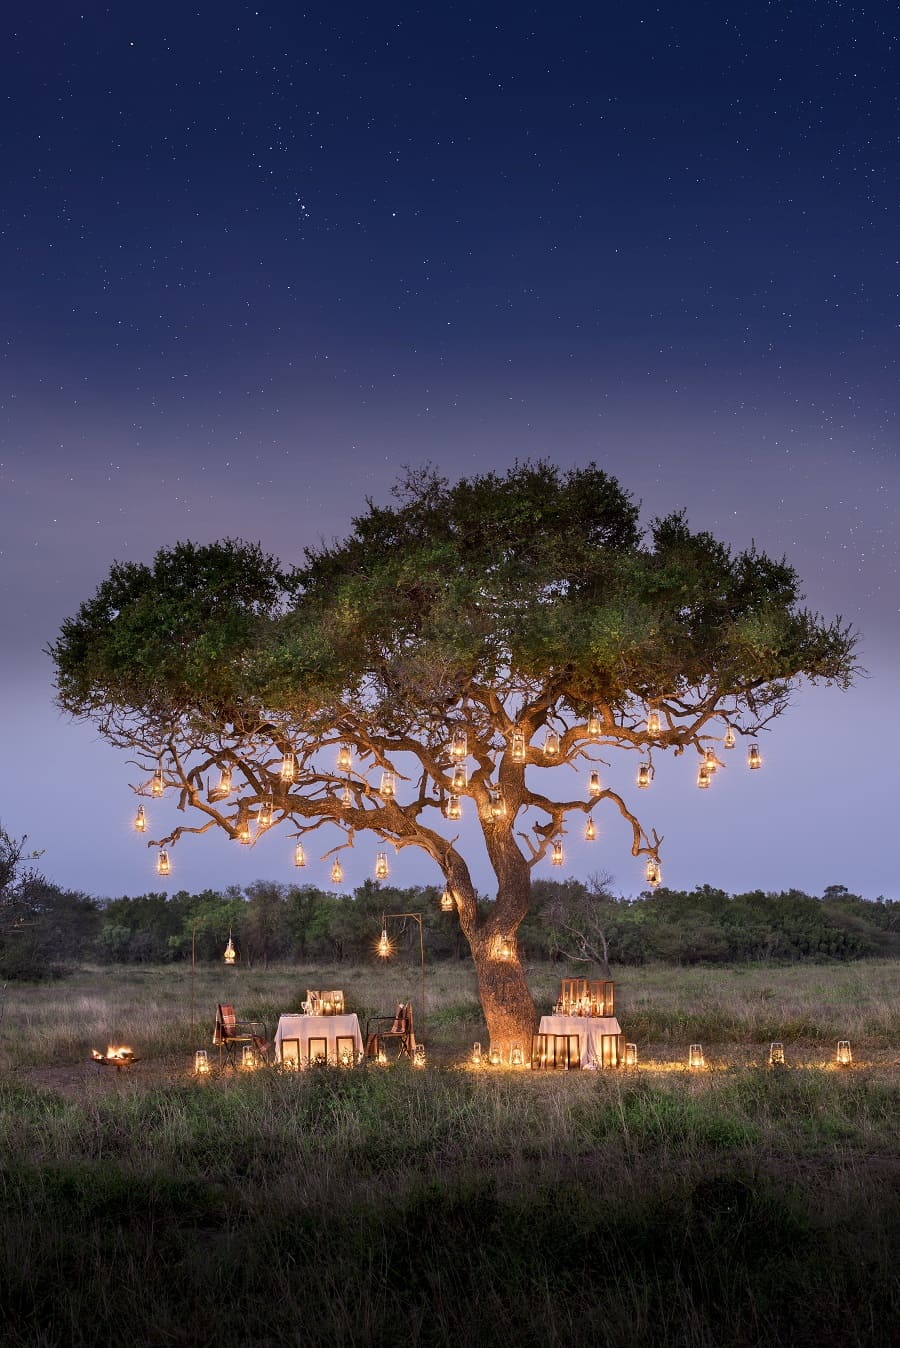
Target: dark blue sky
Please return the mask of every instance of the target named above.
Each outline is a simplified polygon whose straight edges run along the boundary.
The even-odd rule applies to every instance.
[[[812,605],[860,626],[869,676],[855,692],[807,695],[766,744],[765,774],[731,773],[702,799],[667,765],[643,814],[666,835],[666,881],[815,889],[839,881],[871,894],[892,892],[898,593],[897,349],[900,218],[897,10],[821,4],[360,7],[302,13],[292,4],[72,8],[58,3],[3,21],[0,228],[0,615],[2,662],[0,821],[46,849],[43,866],[54,879],[99,893],[139,892],[154,883],[150,857],[126,830],[131,807],[125,760],[53,711],[44,645],[117,558],[145,558],[175,538],[244,535],[293,560],[306,542],[339,533],[369,493],[382,500],[403,464],[433,460],[453,476],[544,454],[567,466],[596,458],[655,512],[685,505],[693,522],[742,547],[752,540],[798,565]],[[261,875],[291,880],[288,843],[271,839],[248,855],[206,839],[177,848],[175,882],[192,887]],[[640,881],[614,828],[603,851],[570,848],[574,873],[606,866],[627,893]],[[397,879],[434,880],[429,865],[404,854]]]

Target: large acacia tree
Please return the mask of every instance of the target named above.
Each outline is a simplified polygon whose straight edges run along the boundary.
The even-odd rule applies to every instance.
[[[694,752],[714,770],[724,742],[755,735],[785,709],[797,678],[848,685],[853,673],[853,635],[838,621],[829,624],[802,607],[792,567],[751,549],[735,554],[707,533],[693,533],[681,513],[655,520],[643,537],[635,504],[614,479],[593,465],[566,472],[544,462],[450,483],[430,470],[405,475],[388,509],[370,503],[343,541],[306,550],[304,564],[291,570],[245,543],[184,544],[159,552],[152,565],[118,564],[52,645],[60,706],[95,723],[113,744],[131,749],[144,775],[136,790],[150,795],[153,776],[176,795],[186,820],[151,844],[168,848],[184,835],[218,828],[240,845],[282,824],[308,849],[320,833],[324,859],[369,833],[399,849],[414,845],[428,853],[445,879],[473,957],[491,1041],[503,1046],[530,1033],[536,1014],[516,951],[515,934],[529,907],[532,874],[572,825],[611,807],[628,821],[632,855],[646,859],[650,880],[659,864],[660,836],[644,827],[626,798],[595,777],[610,750],[630,751],[649,771],[658,754]],[[497,886],[494,902],[480,905],[454,815],[475,816]],[[566,763],[585,769],[567,795],[555,769]]]

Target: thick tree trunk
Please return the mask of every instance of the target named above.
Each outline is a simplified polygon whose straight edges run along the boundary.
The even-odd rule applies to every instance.
[[[477,932],[469,939],[478,982],[479,994],[488,1030],[490,1048],[499,1049],[503,1062],[509,1064],[512,1045],[520,1044],[527,1062],[530,1056],[532,1035],[537,1029],[538,1016],[516,949],[505,959],[500,953],[502,938],[483,932]]]

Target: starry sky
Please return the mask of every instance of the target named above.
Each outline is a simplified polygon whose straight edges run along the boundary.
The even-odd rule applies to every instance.
[[[371,6],[220,3],[74,6],[52,1],[3,16],[0,49],[0,651],[0,823],[44,850],[41,867],[56,882],[105,896],[159,888],[150,855],[127,827],[134,808],[127,758],[54,710],[47,644],[116,560],[145,559],[175,540],[241,536],[294,562],[305,544],[340,535],[369,495],[384,502],[403,465],[434,462],[452,477],[543,455],[567,467],[596,460],[642,501],[644,520],[675,507],[734,546],[757,545],[796,564],[812,607],[855,624],[867,674],[852,691],[807,691],[764,743],[765,771],[749,774],[737,762],[701,795],[684,760],[663,763],[641,817],[664,834],[664,882],[820,892],[828,883],[898,897],[894,859],[900,472],[897,448],[897,369],[900,269],[898,13],[892,4],[803,3]],[[289,840],[271,834],[253,851],[208,838],[183,842],[174,852],[171,888],[294,879]],[[622,893],[641,889],[641,870],[612,821],[600,845],[572,841],[563,877],[607,869]],[[432,865],[405,852],[393,869],[398,883],[437,883]],[[346,864],[351,887],[372,870],[366,847]],[[324,884],[325,865],[303,874]]]

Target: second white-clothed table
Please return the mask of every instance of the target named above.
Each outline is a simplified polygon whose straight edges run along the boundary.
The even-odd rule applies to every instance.
[[[348,1051],[353,1053],[353,1063],[362,1055],[364,1046],[357,1014],[317,1016],[289,1013],[280,1017],[275,1037],[276,1059],[283,1064],[304,1067],[322,1057],[324,1044],[324,1055],[329,1063],[340,1064]]]
[[[613,1047],[612,1037],[621,1036],[621,1028],[616,1017],[582,1017],[555,1014],[541,1016],[539,1031],[541,1035],[578,1035],[580,1039],[580,1063],[582,1068],[595,1069],[605,1066],[615,1066],[618,1058],[617,1049]]]

